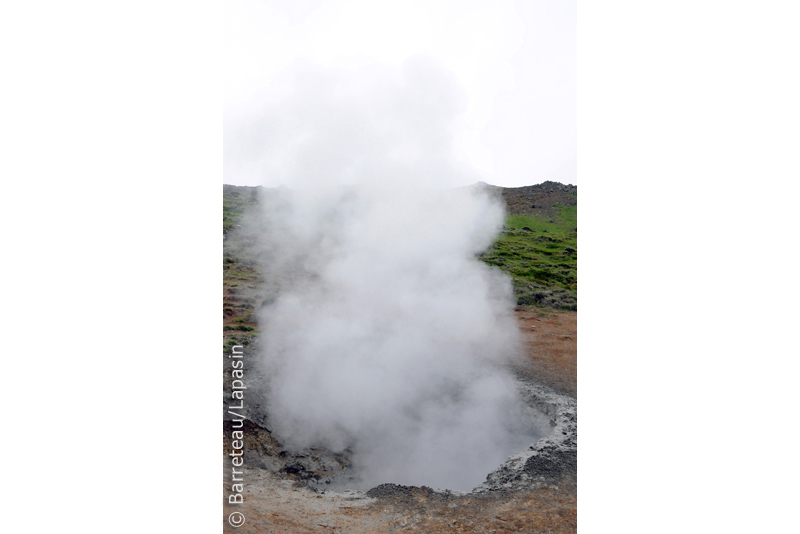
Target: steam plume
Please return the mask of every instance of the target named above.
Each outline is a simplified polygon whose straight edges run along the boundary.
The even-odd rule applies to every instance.
[[[264,267],[267,278],[281,284],[280,296],[263,311],[261,321],[266,348],[262,363],[269,381],[266,403],[272,427],[289,447],[323,446],[335,451],[350,449],[362,487],[390,482],[467,490],[478,484],[510,454],[525,447],[538,437],[516,394],[514,380],[504,366],[518,349],[518,332],[512,312],[511,282],[502,274],[476,260],[475,255],[489,246],[503,225],[504,208],[480,187],[442,188],[474,179],[453,154],[453,129],[463,104],[456,81],[428,58],[414,58],[400,72],[379,68],[352,73],[299,66],[288,79],[291,90],[262,104],[245,126],[229,127],[231,141],[226,148],[226,171],[265,173],[293,186],[264,196]]]

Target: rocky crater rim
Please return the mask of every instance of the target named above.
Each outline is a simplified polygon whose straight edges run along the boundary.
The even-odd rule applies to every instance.
[[[558,393],[547,387],[530,382],[518,376],[517,387],[527,406],[548,417],[550,432],[525,449],[512,455],[496,469],[487,475],[486,481],[468,492],[444,488],[430,488],[426,486],[408,486],[391,483],[384,483],[365,491],[348,488],[342,484],[333,489],[327,489],[314,483],[307,484],[315,492],[328,495],[346,496],[350,498],[377,498],[434,494],[442,496],[463,497],[497,491],[515,491],[531,489],[539,483],[556,482],[567,476],[575,476],[577,453],[577,403],[575,399]]]
[[[349,477],[353,472],[348,452],[336,453],[322,448],[311,448],[298,451],[287,450],[271,430],[265,407],[253,402],[248,404],[244,414],[246,432],[245,465],[267,470],[285,479],[299,483],[317,493],[345,495],[349,498],[377,497],[419,492],[455,496],[468,496],[487,492],[529,490],[542,483],[556,483],[564,477],[575,477],[577,461],[577,400],[559,393],[547,386],[535,383],[525,374],[517,373],[516,385],[523,403],[528,408],[532,424],[547,434],[524,449],[513,454],[487,475],[485,481],[468,492],[445,488],[434,489],[424,486],[406,486],[387,482],[363,491],[352,486],[358,481]],[[231,420],[229,414],[224,414],[224,438],[229,441]],[[249,372],[254,386],[261,383],[258,370],[251,368]],[[253,387],[253,393],[265,393],[257,387]]]

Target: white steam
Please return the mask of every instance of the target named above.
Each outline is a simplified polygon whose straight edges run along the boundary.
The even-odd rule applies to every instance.
[[[513,378],[505,366],[518,350],[518,329],[511,310],[513,293],[506,276],[476,260],[476,254],[488,247],[503,225],[503,206],[477,186],[446,190],[434,188],[471,178],[455,163],[451,129],[458,112],[458,87],[448,75],[425,59],[409,61],[402,74],[378,70],[376,76],[300,69],[294,91],[264,103],[248,126],[232,132],[225,168],[270,173],[294,187],[275,190],[264,196],[265,275],[282,286],[278,298],[264,310],[261,322],[265,347],[263,365],[269,380],[266,403],[271,426],[290,448],[323,447],[336,451],[350,449],[362,488],[386,482],[469,490],[510,455],[538,438],[516,392]]]

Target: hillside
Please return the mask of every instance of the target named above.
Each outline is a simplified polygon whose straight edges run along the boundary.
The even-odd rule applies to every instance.
[[[261,187],[246,187],[223,185],[223,312],[224,344],[223,349],[228,349],[235,344],[249,345],[256,333],[257,325],[257,311],[267,297],[265,280],[260,272],[257,259],[251,250],[255,247],[255,236],[248,235],[247,230],[242,227],[243,218],[250,210],[258,208],[258,197]]]
[[[538,307],[577,311],[577,186],[547,181],[541,184],[516,188],[506,188],[483,185],[493,192],[500,195],[505,203],[508,214],[506,228],[491,247],[479,257],[486,263],[497,266],[512,277],[518,308]]]

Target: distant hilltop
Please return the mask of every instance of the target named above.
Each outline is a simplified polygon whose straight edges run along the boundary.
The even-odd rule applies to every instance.
[[[577,185],[563,184],[551,181],[546,181],[540,184],[513,188],[509,188],[490,185],[483,182],[478,182],[478,186],[484,187],[491,191],[501,195],[506,205],[508,213],[512,215],[535,215],[545,218],[553,218],[557,216],[557,206],[568,207],[577,206]]]
[[[482,187],[502,197],[506,205],[507,210],[510,215],[534,215],[548,219],[555,218],[558,214],[558,207],[568,207],[577,206],[577,185],[546,181],[539,184],[513,188],[509,188],[487,184],[483,182],[477,182],[474,186]],[[255,200],[262,186],[236,186],[223,184],[224,193],[248,196]]]

